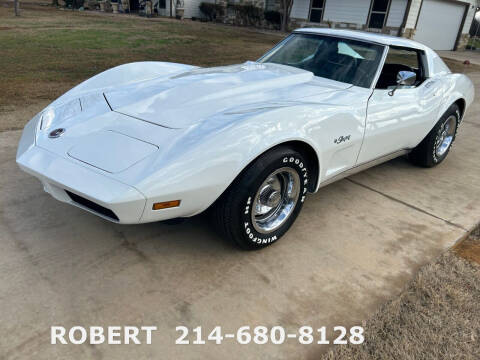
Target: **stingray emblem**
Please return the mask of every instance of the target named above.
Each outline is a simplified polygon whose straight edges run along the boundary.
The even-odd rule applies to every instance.
[[[337,144],[339,144],[348,140],[350,140],[350,136],[352,135],[348,135],[346,136],[341,136],[338,138],[334,139],[334,143]]]
[[[65,131],[65,129],[63,128],[59,128],[50,132],[48,136],[50,137],[48,138],[57,138],[61,136]]]

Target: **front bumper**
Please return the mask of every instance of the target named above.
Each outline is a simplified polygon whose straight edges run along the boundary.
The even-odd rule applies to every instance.
[[[37,146],[30,146],[17,154],[17,163],[22,170],[38,178],[43,184],[45,190],[58,200],[74,205],[111,221],[119,223],[130,224],[139,223],[145,207],[146,201],[145,196],[132,186],[127,185],[103,175],[93,170],[63,158]]]

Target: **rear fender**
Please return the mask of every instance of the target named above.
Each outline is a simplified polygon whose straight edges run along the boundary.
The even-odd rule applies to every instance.
[[[447,85],[443,93],[443,99],[440,106],[437,118],[434,124],[432,124],[432,129],[440,117],[447,111],[450,106],[460,99],[462,99],[465,103],[465,109],[464,109],[460,120],[462,120],[465,113],[467,109],[473,101],[474,97],[474,87],[472,81],[466,76],[462,74],[452,74],[447,76]]]

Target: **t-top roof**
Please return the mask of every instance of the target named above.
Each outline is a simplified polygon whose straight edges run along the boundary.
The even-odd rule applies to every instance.
[[[362,31],[348,30],[339,29],[321,28],[301,28],[294,31],[296,33],[310,33],[342,37],[370,42],[378,43],[379,44],[396,46],[407,47],[422,50],[426,50],[430,48],[420,43],[404,38],[381,34]]]

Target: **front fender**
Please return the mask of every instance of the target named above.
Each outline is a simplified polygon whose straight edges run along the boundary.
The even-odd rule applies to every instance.
[[[319,148],[309,137],[306,128],[298,127],[294,121],[280,120],[275,126],[263,114],[240,119],[242,116],[225,116],[203,122],[184,131],[170,145],[166,145],[160,155],[149,165],[151,169],[155,169],[150,177],[142,179],[123,179],[128,183],[136,183],[135,187],[148,198],[142,220],[144,222],[156,221],[174,217],[186,217],[195,215],[207,209],[227,188],[246,166],[267,150],[281,143],[295,140],[303,141],[319,152]],[[160,212],[151,210],[154,203],[171,200],[181,200],[181,208],[169,209]],[[271,117],[279,111],[271,111]]]
[[[177,137],[163,147],[161,154],[152,161],[137,165],[144,168],[148,167],[152,174],[146,178],[137,176],[121,179],[125,183],[133,185],[148,198],[142,222],[156,221],[174,217],[186,217],[195,215],[207,209],[227,188],[246,166],[260,155],[279,144],[292,141],[301,141],[313,148],[319,160],[320,178],[325,172],[321,163],[327,162],[332,153],[331,149],[322,147],[322,137],[329,139],[330,146],[334,146],[331,127],[334,122],[341,127],[342,121],[349,121],[355,124],[362,123],[365,117],[357,116],[350,106],[336,106],[329,104],[303,104],[273,107],[261,110],[252,115],[251,113],[223,113],[184,130],[179,131]],[[153,203],[181,199],[181,207],[158,212],[153,210]],[[359,149],[364,129],[357,125],[360,129],[354,145]],[[351,149],[353,143],[345,146]]]

